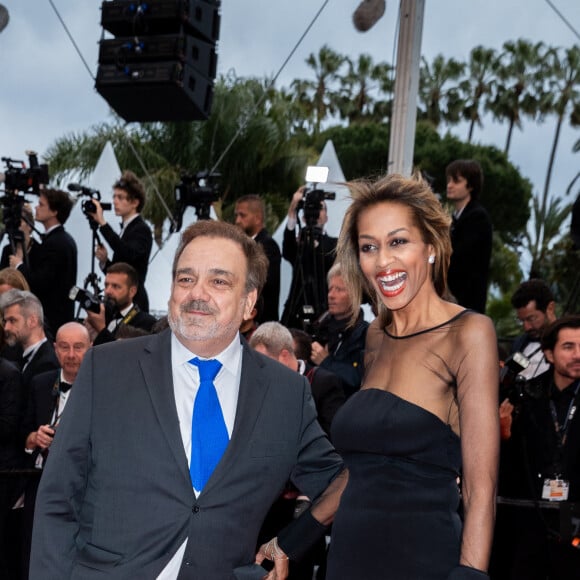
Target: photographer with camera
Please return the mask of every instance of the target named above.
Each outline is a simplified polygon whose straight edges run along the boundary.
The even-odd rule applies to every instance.
[[[22,203],[20,224],[18,230],[13,237],[14,239],[4,246],[0,259],[0,269],[10,267],[10,256],[14,253],[13,246],[13,241],[16,246],[21,245],[23,250],[23,256],[28,256],[33,245],[38,243],[32,235],[34,228],[34,214],[29,202]],[[22,260],[27,260],[27,257]]]
[[[95,312],[96,308],[87,310],[85,325],[92,337],[94,346],[115,340],[118,329],[125,324],[150,332],[157,319],[150,314],[142,311],[134,301],[138,291],[139,282],[136,270],[130,264],[119,262],[109,266],[105,279],[104,302],[100,304],[98,312]]]
[[[512,345],[511,354],[520,353],[529,361],[526,367],[519,372],[520,377],[528,380],[545,372],[550,367],[541,348],[541,338],[545,329],[556,320],[554,296],[547,283],[540,279],[531,279],[520,284],[512,296],[511,302],[516,312],[517,319],[523,327],[524,333],[516,338]]]
[[[580,502],[580,419],[576,413],[580,398],[580,315],[561,317],[548,326],[543,334],[541,346],[550,368],[542,374],[526,381],[521,388],[520,398],[511,405],[512,413],[503,426],[502,463],[504,485],[501,495],[520,500],[533,500],[533,502],[500,502],[496,527],[495,564],[500,570],[495,577],[513,579],[580,578],[580,551],[572,545],[572,536],[580,537],[580,529],[573,533],[574,521],[580,526],[579,514],[574,518],[571,502]],[[561,502],[558,509],[544,509],[535,502],[540,500],[547,502]]]
[[[347,397],[357,391],[360,387],[364,373],[364,352],[367,329],[369,325],[364,319],[362,308],[354,325],[349,326],[349,321],[352,315],[353,307],[352,298],[342,277],[341,264],[335,263],[328,272],[328,311],[310,328],[314,338],[310,360],[321,367],[326,369],[341,377]]]
[[[288,210],[287,224],[283,239],[282,255],[293,267],[291,286],[282,317],[282,323],[287,327],[304,328],[306,320],[311,320],[321,315],[326,309],[327,287],[326,276],[334,261],[336,252],[337,238],[329,236],[323,229],[328,220],[326,199],[333,199],[335,195],[316,189],[312,190],[303,185],[294,194]],[[300,209],[304,210],[304,223],[296,237],[296,226],[300,226],[297,215]],[[310,307],[309,312],[305,312],[304,306]]]
[[[87,213],[99,225],[99,231],[113,252],[113,257],[109,259],[108,250],[102,245],[97,245],[95,253],[102,271],[107,273],[109,266],[114,263],[123,262],[130,264],[138,273],[138,289],[135,302],[143,312],[149,312],[149,303],[147,293],[145,289],[145,282],[153,240],[151,230],[140,214],[145,204],[146,196],[143,184],[132,171],[126,170],[113,186],[113,203],[115,215],[122,218],[120,235],[116,233],[105,219],[101,202],[96,199],[91,200],[95,207],[95,211]]]
[[[74,305],[68,298],[70,288],[76,283],[77,273],[77,247],[74,240],[64,227],[73,207],[73,202],[67,193],[60,190],[47,188],[40,190],[38,205],[36,207],[35,219],[45,227],[41,244],[33,244],[28,255],[28,264],[25,259],[21,244],[17,246],[16,253],[9,258],[11,267],[17,268],[25,277],[32,292],[41,302],[48,327],[53,336],[57,329],[65,323],[74,320]]]

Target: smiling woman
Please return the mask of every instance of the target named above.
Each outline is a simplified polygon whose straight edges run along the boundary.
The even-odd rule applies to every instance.
[[[392,175],[374,182],[351,182],[352,203],[346,214],[339,239],[337,259],[341,262],[343,276],[353,295],[360,298],[363,287],[373,296],[379,314],[367,332],[364,382],[336,414],[330,434],[349,471],[348,481],[335,483],[312,508],[310,517],[325,525],[334,519],[326,577],[330,580],[368,578],[451,580],[486,578],[493,529],[499,440],[497,344],[490,319],[444,300],[446,273],[450,257],[449,218],[425,181]],[[278,546],[292,558],[295,552],[291,535],[281,533]],[[425,530],[430,530],[430,543],[423,542]]]

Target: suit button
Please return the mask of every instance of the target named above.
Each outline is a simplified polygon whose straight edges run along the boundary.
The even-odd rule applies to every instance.
[[[200,507],[197,505],[196,505],[192,507],[192,513],[198,513],[200,511]]]
[[[185,564],[184,565],[187,567],[191,566],[191,562],[187,561],[183,563]]]

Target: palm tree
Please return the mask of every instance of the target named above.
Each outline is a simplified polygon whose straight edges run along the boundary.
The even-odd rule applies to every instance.
[[[557,117],[557,122],[548,165],[542,200],[542,208],[545,209],[547,202],[555,157],[561,130],[565,117],[569,113],[570,121],[573,126],[580,125],[580,46],[576,45],[565,50],[563,58],[561,58],[558,49],[549,50],[550,90],[553,97],[553,111]]]
[[[462,113],[464,118],[469,121],[468,142],[471,143],[475,125],[482,126],[481,114],[481,110],[483,102],[491,93],[497,67],[497,57],[495,49],[487,49],[480,45],[471,50],[467,67],[469,75],[460,85],[465,105]]]
[[[348,72],[340,80],[342,88],[340,113],[342,118],[348,119],[350,123],[367,118],[374,118],[377,91],[392,93],[392,80],[390,76],[391,66],[386,63],[374,64],[371,56],[367,54],[361,54],[356,62],[347,58]]]
[[[463,107],[458,81],[465,70],[465,64],[451,58],[447,60],[441,55],[436,55],[431,66],[423,56],[420,71],[419,94],[419,101],[425,107],[420,117],[431,121],[436,128],[444,121],[449,124],[455,123],[459,121],[461,111]]]
[[[498,58],[496,74],[497,78],[493,97],[487,101],[487,109],[491,111],[495,118],[508,121],[508,132],[504,151],[507,156],[511,144],[511,140],[514,127],[521,128],[522,117],[527,116],[534,119],[539,115],[545,114],[549,107],[549,95],[544,84],[545,74],[545,60],[546,52],[545,45],[541,42],[534,44],[526,40],[521,39],[504,43],[502,52]]]
[[[342,56],[331,49],[328,45],[324,45],[320,50],[317,57],[312,53],[306,60],[307,65],[312,68],[315,74],[315,79],[308,84],[311,90],[315,113],[314,134],[319,134],[323,120],[329,115],[333,115],[337,112],[340,99],[340,93],[333,88],[333,84],[340,78],[340,70],[346,61],[346,57]]]

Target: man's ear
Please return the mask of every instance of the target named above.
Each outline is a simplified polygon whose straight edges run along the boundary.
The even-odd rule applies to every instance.
[[[251,313],[255,306],[257,300],[258,294],[257,289],[252,289],[247,295],[245,301],[244,311],[243,316],[243,320],[248,320],[252,318]]]
[[[134,298],[137,293],[137,286],[130,286],[129,289],[129,295],[131,299],[132,302]]]
[[[553,351],[548,349],[547,349],[545,350],[544,351],[544,355],[546,359],[550,364],[554,364],[554,360]]]

